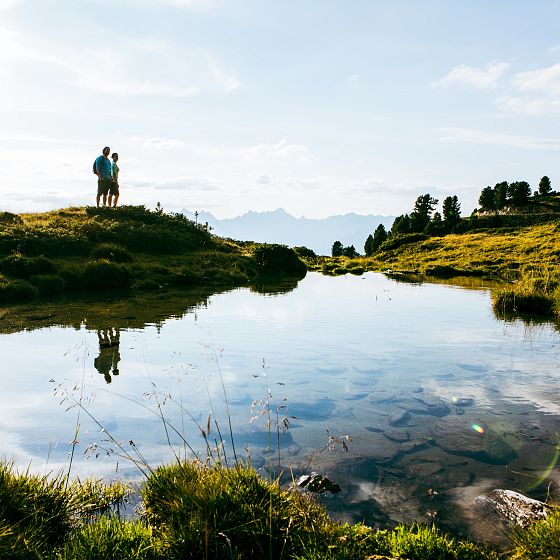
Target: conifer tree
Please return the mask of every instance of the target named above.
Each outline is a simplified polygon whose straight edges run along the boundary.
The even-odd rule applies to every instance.
[[[548,195],[552,190],[551,182],[548,176],[543,176],[540,181],[539,183],[538,192],[540,195]]]

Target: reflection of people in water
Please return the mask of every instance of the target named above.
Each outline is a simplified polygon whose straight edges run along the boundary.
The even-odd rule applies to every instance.
[[[120,329],[112,328],[101,330],[99,328],[97,332],[99,344],[99,356],[94,359],[94,366],[98,372],[103,375],[107,383],[111,383],[112,379],[111,374],[115,376],[119,374],[118,366],[120,359],[119,347],[120,339]]]

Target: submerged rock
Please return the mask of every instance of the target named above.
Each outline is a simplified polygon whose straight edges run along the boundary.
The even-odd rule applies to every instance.
[[[312,492],[319,493],[329,492],[333,493],[337,493],[341,491],[341,487],[336,483],[330,480],[326,477],[315,472],[313,472],[309,475],[303,475],[298,478],[296,482],[297,486],[304,488]]]
[[[394,442],[399,443],[404,443],[410,441],[411,437],[408,431],[404,431],[394,430],[384,431],[384,436],[388,439]]]
[[[433,423],[430,430],[435,444],[450,454],[471,457],[479,461],[491,464],[507,464],[518,456],[515,450],[500,436],[492,430],[486,430],[477,424],[472,424],[468,420],[458,417],[449,417]]]
[[[412,417],[409,411],[396,411],[390,418],[389,422],[391,426],[395,427],[399,427],[404,426],[409,423]]]
[[[475,500],[475,504],[479,507],[495,512],[504,517],[516,526],[525,527],[535,521],[546,518],[551,508],[543,502],[529,498],[517,492],[511,490],[495,489],[484,495],[478,496]]]

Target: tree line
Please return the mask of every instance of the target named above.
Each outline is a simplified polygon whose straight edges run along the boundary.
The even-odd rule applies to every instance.
[[[416,233],[433,236],[439,236],[454,232],[461,220],[461,206],[456,195],[446,197],[443,201],[441,213],[435,210],[439,202],[428,193],[418,197],[411,212],[396,217],[388,233],[383,224],[379,224],[373,233],[368,236],[364,245],[364,252],[367,257],[373,255],[385,241],[392,237]],[[510,207],[518,207],[527,204],[531,196],[531,187],[527,181],[518,181],[510,183],[503,181],[492,187],[488,186],[482,189],[479,198],[480,211],[495,211]],[[331,250],[332,256],[339,256],[356,257],[358,253],[353,245],[346,247],[339,241],[335,241]],[[539,182],[538,190],[534,191],[533,196],[544,196],[554,194],[550,179],[545,175]]]
[[[517,207],[522,206],[528,203],[531,196],[531,188],[528,182],[522,181],[509,183],[504,181],[497,184],[493,187],[488,186],[482,189],[478,202],[482,211],[491,211],[500,210],[506,207]],[[553,194],[551,182],[548,176],[543,176],[539,183],[538,189],[532,194],[535,196],[544,196]]]

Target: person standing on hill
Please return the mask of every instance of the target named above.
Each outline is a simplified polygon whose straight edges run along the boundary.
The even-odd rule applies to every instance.
[[[118,153],[114,152],[111,156],[112,160],[111,167],[112,183],[109,191],[108,204],[109,208],[110,206],[116,207],[119,196],[119,185],[118,181],[119,169],[117,162],[119,158]]]
[[[94,163],[94,170],[98,178],[98,185],[96,203],[98,208],[100,205],[101,196],[103,196],[103,207],[105,207],[107,202],[107,196],[110,190],[112,184],[111,163],[108,158],[110,151],[110,147],[105,147],[102,152],[102,155],[97,157]]]

